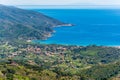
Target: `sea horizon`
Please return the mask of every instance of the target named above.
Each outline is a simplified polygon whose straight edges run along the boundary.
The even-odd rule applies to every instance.
[[[16,7],[26,9],[120,9],[120,5],[15,5]],[[8,6],[12,6],[14,5],[10,5]]]

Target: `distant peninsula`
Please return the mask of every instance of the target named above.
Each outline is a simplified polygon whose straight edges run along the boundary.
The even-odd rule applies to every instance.
[[[38,12],[33,11],[29,10],[20,9],[15,7],[11,6],[0,5],[0,37],[5,38],[15,39],[13,38],[18,39],[29,40],[38,39],[46,39],[50,34],[54,32],[53,29],[54,27],[65,26],[72,26],[72,24],[67,24],[55,19]]]

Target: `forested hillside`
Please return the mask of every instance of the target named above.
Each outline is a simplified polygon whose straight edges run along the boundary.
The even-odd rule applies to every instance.
[[[8,6],[0,5],[0,37],[4,38],[8,38],[12,39],[13,38],[18,39],[22,39],[26,40],[31,39],[46,39],[53,31],[53,29],[52,28],[59,25],[61,25],[65,24],[57,20],[47,16],[40,13],[28,10],[25,10],[10,6]]]

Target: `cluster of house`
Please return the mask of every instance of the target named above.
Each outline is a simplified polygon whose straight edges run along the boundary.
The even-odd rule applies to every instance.
[[[50,48],[46,46],[47,47],[42,48],[38,47],[27,47],[26,51],[29,52],[33,52],[35,54],[44,54],[48,56],[51,56],[58,53],[61,53],[67,50],[67,48],[59,47],[53,48],[55,49],[50,49]]]
[[[49,56],[51,56],[57,54],[64,54],[66,51],[71,50],[76,48],[80,48],[78,47],[71,47],[57,46],[58,47],[52,46],[53,47],[49,46],[43,46],[45,47],[37,46],[28,46],[25,48],[21,48],[17,51],[13,52],[10,54],[9,53],[9,57],[13,57],[18,55],[24,52],[27,53],[33,53],[38,55],[43,54]]]
[[[28,52],[32,52],[36,54],[41,54],[42,53],[41,48],[35,47],[36,48],[32,47],[27,47],[26,50]]]

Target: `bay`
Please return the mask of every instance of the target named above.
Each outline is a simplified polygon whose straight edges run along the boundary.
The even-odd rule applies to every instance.
[[[52,33],[52,37],[51,37],[46,40],[38,40],[34,41],[37,42],[47,44],[56,44],[73,45],[79,45],[83,46],[96,44],[94,45],[116,46],[119,46],[120,44],[120,10],[118,9],[34,9],[34,11],[37,11],[42,13],[46,15],[54,18],[66,23],[70,23],[75,25],[72,27],[66,27],[68,26],[55,28],[53,29],[56,31],[53,35]]]

